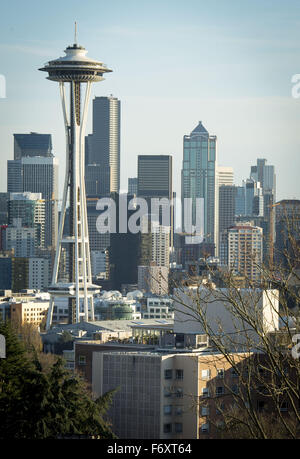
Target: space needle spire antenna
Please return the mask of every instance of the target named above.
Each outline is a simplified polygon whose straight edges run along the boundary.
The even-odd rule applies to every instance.
[[[74,44],[77,45],[77,23],[75,20],[75,24],[74,37]]]
[[[48,73],[47,79],[59,82],[66,137],[66,169],[58,236],[51,284],[49,288],[50,298],[50,304],[47,318],[46,329],[51,328],[55,298],[61,297],[68,298],[68,323],[77,323],[83,320],[87,321],[94,320],[93,296],[99,292],[99,286],[93,285],[92,280],[87,215],[85,184],[85,132],[91,87],[91,83],[102,81],[105,73],[112,72],[102,62],[86,57],[87,49],[77,44],[77,25],[75,21],[74,45],[66,47],[65,56],[50,61],[38,70]],[[59,280],[59,271],[62,249],[68,247],[68,279]],[[69,222],[68,229],[65,228],[65,219],[67,207],[69,207]],[[69,87],[69,95],[68,102],[65,87],[68,83]]]

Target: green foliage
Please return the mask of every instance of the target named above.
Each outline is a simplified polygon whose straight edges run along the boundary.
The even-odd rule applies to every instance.
[[[86,438],[116,438],[104,418],[105,413],[111,400],[112,393],[108,393],[96,400],[92,399],[81,380],[64,368],[62,359],[58,359],[51,367],[47,373],[42,371],[42,367],[37,356],[31,358],[25,351],[24,346],[8,323],[0,323],[0,333],[6,337],[6,359],[0,359],[0,439],[10,438],[19,439],[32,439],[67,438],[74,436]]]

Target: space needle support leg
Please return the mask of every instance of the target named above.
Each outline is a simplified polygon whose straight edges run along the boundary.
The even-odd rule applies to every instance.
[[[62,105],[64,119],[66,138],[66,161],[65,180],[64,185],[62,205],[60,218],[59,225],[57,245],[57,249],[56,250],[52,276],[52,284],[56,284],[58,277],[58,273],[61,251],[61,244],[65,219],[66,207],[68,188],[69,170],[68,166],[69,156],[69,124],[66,106],[65,88],[63,82],[60,82],[60,93]],[[53,314],[54,302],[52,296],[50,300],[49,310],[47,315],[46,330],[47,330],[51,327]]]
[[[82,117],[80,125],[80,133],[79,137],[80,149],[80,196],[81,218],[81,231],[82,257],[83,261],[82,266],[82,270],[84,293],[84,312],[85,320],[88,321],[88,283],[90,279],[88,278],[90,262],[90,256],[88,238],[87,212],[86,209],[86,199],[84,175],[85,163],[85,132],[91,87],[91,83],[87,81],[86,86],[85,98],[82,113]],[[91,316],[93,316],[92,306],[91,308]]]

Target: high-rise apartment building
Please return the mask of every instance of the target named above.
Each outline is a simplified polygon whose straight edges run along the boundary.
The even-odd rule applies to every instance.
[[[262,228],[244,222],[242,223],[238,223],[227,230],[226,239],[227,244],[223,253],[221,253],[221,262],[229,267],[235,275],[246,277],[245,278],[250,281],[259,281],[261,274],[261,267],[263,259],[263,232]]]
[[[20,219],[22,227],[36,228],[36,245],[43,248],[45,244],[45,202],[42,198],[42,193],[36,193],[24,192],[22,193],[10,193],[10,198],[8,202],[8,224],[12,226],[15,219]]]
[[[183,163],[181,179],[181,183],[182,191],[181,195],[182,199],[188,198],[192,198],[192,224],[196,226],[196,198],[203,198],[204,204],[204,216],[203,229],[205,243],[215,244],[215,255],[218,254],[218,193],[217,160],[217,140],[216,136],[211,136],[200,121],[194,130],[189,135],[185,135],[183,139]],[[184,211],[183,213],[183,223],[185,220]]]
[[[93,130],[92,134],[88,135],[85,143],[87,147],[86,158],[86,164],[101,165],[101,168],[96,170],[88,167],[86,170],[86,183],[91,183],[94,179],[96,182],[95,172],[99,173],[99,183],[105,181],[105,186],[101,188],[101,195],[107,196],[112,192],[119,192],[120,186],[120,118],[121,114],[120,109],[120,100],[112,96],[107,97],[95,97],[93,101]]]
[[[41,134],[33,132],[27,134],[14,134],[14,159],[18,160],[24,157],[30,156],[31,157],[37,156],[48,157],[52,157],[52,139],[50,134]]]

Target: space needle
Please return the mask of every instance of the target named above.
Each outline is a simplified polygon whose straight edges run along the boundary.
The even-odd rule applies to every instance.
[[[47,318],[46,329],[51,328],[54,305],[54,298],[59,297],[68,298],[68,323],[94,320],[94,312],[93,297],[100,287],[92,284],[92,279],[89,244],[85,184],[84,178],[85,172],[85,132],[91,87],[91,83],[104,80],[103,74],[111,71],[102,62],[86,57],[87,50],[77,44],[77,27],[75,22],[75,34],[74,45],[66,47],[65,56],[48,62],[44,67],[39,69],[48,73],[48,79],[59,83],[66,137],[66,168],[57,244],[53,269],[52,282],[49,288],[50,302]],[[60,282],[58,276],[63,243],[68,246],[69,276],[68,282]],[[69,223],[67,232],[65,229],[66,210],[69,205]],[[65,83],[69,83],[69,99],[67,102]]]

